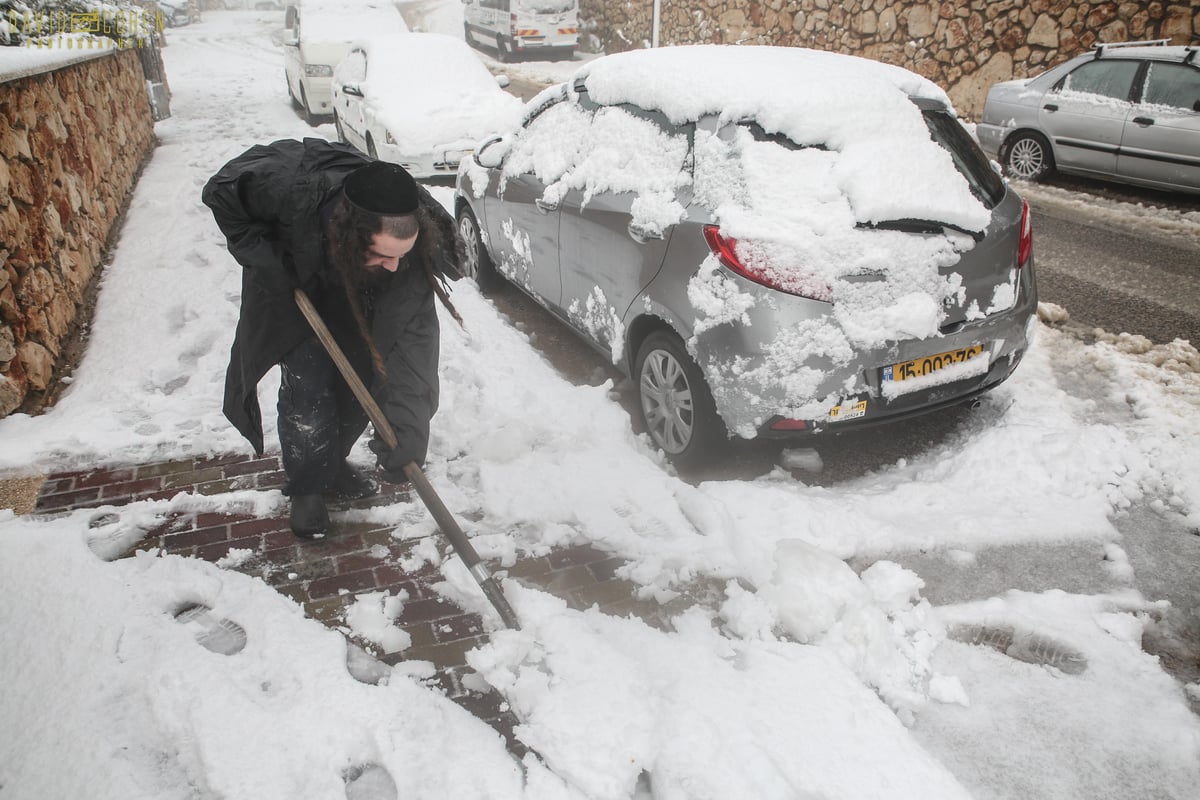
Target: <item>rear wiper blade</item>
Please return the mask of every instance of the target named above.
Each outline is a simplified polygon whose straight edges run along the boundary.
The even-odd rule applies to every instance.
[[[856,224],[856,228],[865,229],[894,230],[903,232],[923,234],[940,234],[945,229],[951,229],[969,235],[978,243],[984,239],[984,233],[980,231],[972,231],[961,226],[944,222],[912,218],[895,219],[869,223],[864,222]]]

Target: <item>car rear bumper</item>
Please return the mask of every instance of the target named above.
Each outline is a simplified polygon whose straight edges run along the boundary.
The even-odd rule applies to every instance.
[[[770,320],[756,320],[749,326],[725,326],[697,337],[696,357],[708,380],[719,413],[731,432],[742,437],[797,438],[864,427],[928,413],[968,400],[1002,383],[1017,366],[1028,347],[1036,324],[1036,292],[1032,262],[1019,273],[1016,297],[1013,307],[965,324],[934,338],[894,342],[888,347],[855,352],[850,361],[840,363],[836,355],[819,353],[806,359],[780,359],[778,345],[767,349],[745,337],[762,334]],[[938,384],[909,390],[903,383],[887,383],[886,367],[978,345],[984,348],[961,378]],[[801,330],[809,316],[783,322],[778,305],[774,311],[776,331]],[[813,386],[804,398],[797,399],[797,386]],[[776,333],[776,342],[786,341],[785,334]],[[741,354],[734,360],[727,356],[732,353]],[[772,428],[783,419],[783,428]]]

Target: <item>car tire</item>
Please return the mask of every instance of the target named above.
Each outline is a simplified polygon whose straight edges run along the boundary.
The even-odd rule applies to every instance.
[[[373,160],[378,160],[378,153],[372,136],[368,133],[366,137],[367,155]]]
[[[1042,135],[1035,132],[1025,131],[1014,135],[1005,144],[1003,162],[1006,172],[1012,177],[1025,180],[1035,181],[1043,179],[1052,173],[1054,169],[1053,153],[1048,142]]]
[[[474,45],[473,36],[472,38],[470,25],[464,22],[463,30],[464,34],[464,41],[469,45]]]
[[[481,291],[486,294],[498,288],[504,279],[497,270],[483,242],[478,222],[470,207],[464,204],[459,210],[457,220],[457,230],[463,246],[462,270],[464,275],[474,281]]]
[[[300,100],[303,117],[305,122],[309,125],[315,127],[319,121],[316,115],[310,110],[305,91],[301,84],[300,95]]]
[[[300,101],[295,96],[292,90],[290,82],[286,70],[285,71],[285,85],[286,83],[289,99],[293,110],[298,110],[302,107]]]
[[[637,386],[638,404],[642,420],[650,437],[672,462],[681,467],[697,466],[713,456],[727,440],[726,427],[717,413],[712,395],[699,368],[688,353],[681,339],[673,333],[660,330],[650,334],[640,346],[634,367],[633,377]]]
[[[341,143],[347,143],[343,127],[339,116],[335,110],[334,115],[334,121],[337,137],[337,141]]]
[[[498,60],[503,63],[508,63],[514,60],[514,53],[503,37],[498,35],[496,40],[497,56]]]

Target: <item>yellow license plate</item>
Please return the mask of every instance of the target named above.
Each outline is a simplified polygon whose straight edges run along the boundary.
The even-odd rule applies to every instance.
[[[925,376],[952,365],[964,362],[981,354],[984,348],[981,344],[924,357],[888,366],[883,369],[883,382],[896,382]]]
[[[867,408],[867,400],[860,400],[860,401],[844,403],[833,407],[829,410],[829,418],[831,422],[845,421],[859,418],[865,416]]]

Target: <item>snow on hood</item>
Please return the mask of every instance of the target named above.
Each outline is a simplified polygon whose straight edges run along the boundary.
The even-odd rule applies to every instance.
[[[520,100],[501,89],[492,75],[463,41],[436,34],[411,33],[402,36],[373,39],[366,44],[368,55],[367,80],[361,84],[369,110],[383,123],[405,153],[418,154],[449,144],[468,148],[488,134],[509,129],[517,123],[522,107]]]
[[[694,121],[708,114],[718,114],[722,121],[756,120],[768,133],[781,133],[799,145],[822,145],[839,153],[843,162],[831,178],[850,203],[856,221],[865,223],[904,218],[939,220],[979,232],[987,226],[990,215],[974,197],[944,150],[931,140],[913,97],[930,100],[952,109],[948,96],[932,82],[901,68],[860,58],[796,48],[699,45],[626,52],[591,61],[576,73],[593,99],[608,106],[627,102],[662,111],[674,122]]]

